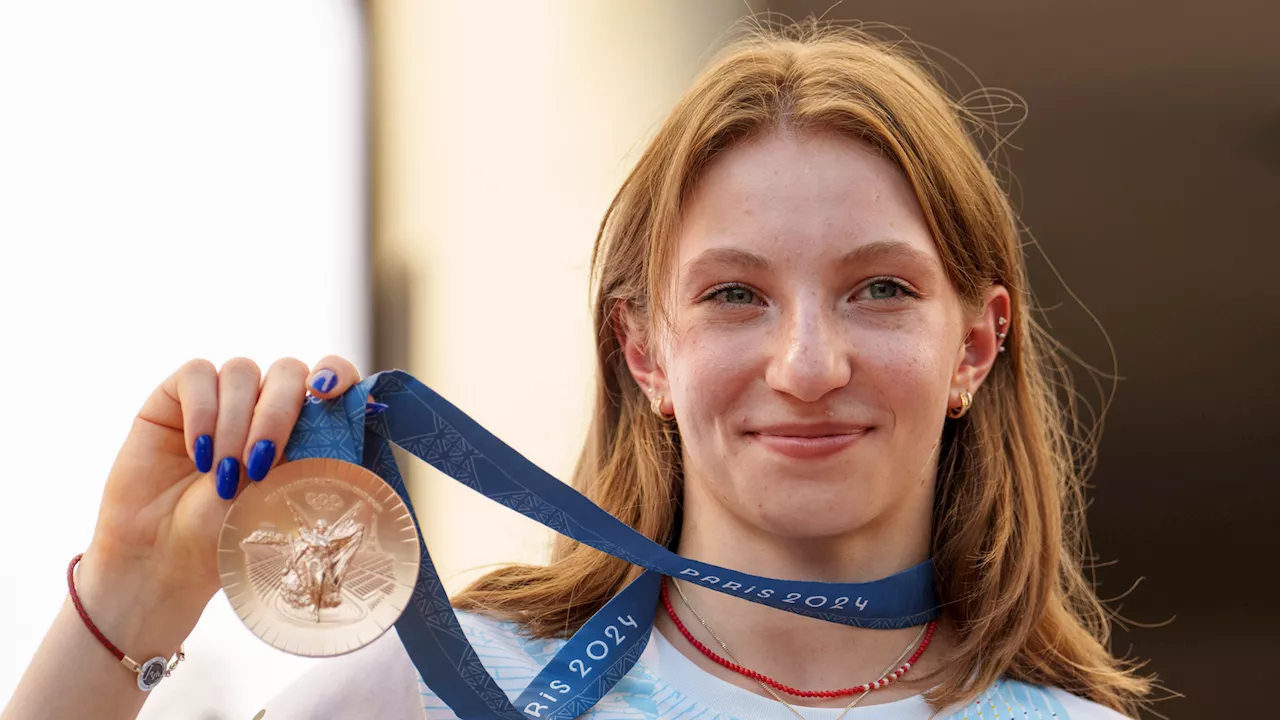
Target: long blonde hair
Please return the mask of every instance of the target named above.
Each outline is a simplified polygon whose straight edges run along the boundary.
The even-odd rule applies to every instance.
[[[1052,343],[1028,311],[1030,300],[1016,217],[997,180],[963,122],[964,112],[907,50],[855,28],[813,23],[780,29],[757,28],[725,49],[680,100],[614,198],[600,227],[593,255],[594,320],[599,364],[594,415],[573,478],[574,485],[603,508],[659,544],[671,542],[683,489],[678,431],[658,419],[626,367],[615,330],[621,320],[649,329],[662,320],[663,297],[681,206],[701,170],[718,154],[754,135],[784,127],[838,132],[871,144],[902,167],[926,216],[950,279],[967,306],[976,308],[992,284],[1003,284],[1013,296],[1007,345],[963,421],[947,423],[940,452],[932,550],[944,612],[957,629],[958,641],[929,699],[937,708],[967,700],[1001,676],[1063,688],[1123,712],[1136,713],[1151,683],[1109,652],[1110,619],[1083,571],[1087,547],[1080,457],[1091,457],[1093,437],[1075,438],[1075,411],[1054,392],[1066,371]],[[567,637],[639,573],[637,567],[562,537],[557,537],[550,566],[511,566],[490,572],[454,599],[455,607],[517,622],[536,637]]]

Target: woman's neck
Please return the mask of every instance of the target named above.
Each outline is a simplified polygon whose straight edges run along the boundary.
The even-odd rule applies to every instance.
[[[718,649],[722,640],[740,664],[785,684],[807,690],[831,690],[875,681],[917,636],[920,629],[872,630],[846,626],[779,610],[680,580],[688,607],[672,586],[670,594],[673,607],[688,630],[709,648]],[[897,528],[893,538],[881,537],[886,532],[864,527],[857,536],[800,540],[780,538],[739,526],[735,521],[714,513],[700,513],[696,523],[687,514],[678,545],[679,555],[753,574],[782,579],[836,582],[867,582],[894,574],[928,559],[929,518],[924,518],[919,528],[905,528],[901,518],[884,524]],[[760,695],[766,692],[755,682],[716,664],[690,645],[667,616],[665,608],[658,608],[657,627],[683,653],[709,672]],[[928,651],[916,665],[912,675],[927,673],[950,646],[951,630],[941,624]],[[912,687],[909,676],[899,685],[875,691],[859,705],[875,704],[920,693],[921,687]],[[786,697],[792,704],[844,706],[852,696],[825,702]],[[704,619],[715,638],[696,620],[693,610]]]

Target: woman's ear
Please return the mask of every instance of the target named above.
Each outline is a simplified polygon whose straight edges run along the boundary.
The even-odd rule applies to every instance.
[[[1011,300],[1007,289],[1001,285],[995,285],[988,290],[984,304],[968,331],[964,344],[959,350],[951,388],[952,406],[960,405],[959,396],[963,390],[975,395],[1000,356],[1011,328]]]
[[[612,325],[629,371],[645,395],[652,401],[655,396],[670,398],[669,388],[663,367],[658,358],[654,338],[649,326],[649,321],[623,300],[615,304],[612,315]]]

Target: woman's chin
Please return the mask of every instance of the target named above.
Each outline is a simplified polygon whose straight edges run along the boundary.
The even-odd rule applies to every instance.
[[[835,540],[855,535],[874,520],[874,509],[865,504],[855,506],[825,502],[796,502],[792,500],[783,500],[770,505],[753,508],[752,524],[768,534],[785,539],[810,541],[817,540]]]

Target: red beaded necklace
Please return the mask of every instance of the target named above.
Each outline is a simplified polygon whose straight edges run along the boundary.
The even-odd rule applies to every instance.
[[[717,654],[694,637],[679,618],[670,600],[666,581],[661,586],[661,598],[670,618],[685,638],[704,655],[721,666],[795,697],[816,698],[835,698],[862,694],[885,687],[905,675],[928,648],[936,628],[936,621],[930,622],[917,649],[903,665],[873,682],[853,687],[836,690],[816,691],[801,690],[785,685],[762,674],[744,667]]]

